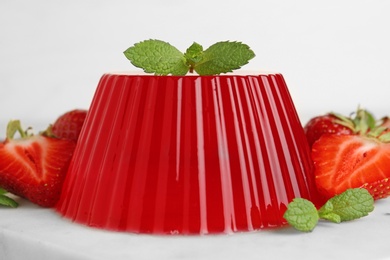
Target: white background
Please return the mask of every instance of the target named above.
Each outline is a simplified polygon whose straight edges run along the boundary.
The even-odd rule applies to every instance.
[[[323,1],[301,0],[267,0],[137,0],[110,0],[67,1],[57,0],[0,0],[0,137],[4,137],[5,126],[10,119],[20,118],[25,126],[32,126],[40,130],[61,114],[73,108],[88,108],[101,75],[106,72],[129,70],[136,70],[124,56],[123,51],[135,43],[150,38],[165,40],[183,51],[195,41],[206,47],[218,41],[227,40],[241,41],[251,46],[257,55],[243,70],[269,70],[283,73],[303,124],[309,117],[331,111],[347,114],[355,110],[358,105],[369,108],[378,118],[389,113],[390,79],[389,75],[390,63],[390,0],[357,0],[351,1],[333,0]]]

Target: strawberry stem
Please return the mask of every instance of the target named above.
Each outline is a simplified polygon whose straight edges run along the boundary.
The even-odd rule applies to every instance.
[[[27,131],[31,128],[29,128],[25,131],[22,130],[21,124],[19,120],[12,120],[8,123],[7,127],[6,136],[7,139],[12,140],[17,131],[20,135],[22,139],[23,138],[28,137]]]
[[[379,139],[381,142],[388,143],[390,142],[390,132],[386,132],[388,133],[385,133],[379,136]]]

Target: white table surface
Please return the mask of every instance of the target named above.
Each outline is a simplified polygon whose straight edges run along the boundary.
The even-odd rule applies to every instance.
[[[73,223],[57,214],[53,209],[46,209],[38,207],[23,199],[19,199],[20,207],[15,209],[0,207],[0,259],[10,260],[15,259],[38,259],[42,260],[73,259],[87,260],[98,259],[167,259],[171,260],[180,259],[243,259],[247,260],[256,259],[363,259],[367,260],[390,259],[389,243],[390,239],[390,199],[386,199],[376,202],[374,211],[367,217],[354,221],[337,224],[321,221],[312,233],[301,233],[290,227],[285,228],[227,235],[181,236],[158,236],[111,232],[92,228]]]

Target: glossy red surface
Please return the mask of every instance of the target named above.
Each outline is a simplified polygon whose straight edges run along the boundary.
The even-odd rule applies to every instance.
[[[83,224],[106,229],[139,233],[168,234],[193,234],[226,233],[282,226],[286,223],[282,216],[288,203],[296,196],[316,200],[308,145],[284,80],[281,74],[246,76],[146,76],[106,74],[101,78],[72,161],[57,210],[66,217]]]

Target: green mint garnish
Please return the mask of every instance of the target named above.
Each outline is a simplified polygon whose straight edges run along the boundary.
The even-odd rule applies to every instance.
[[[204,58],[203,51],[203,46],[195,42],[186,50],[186,53],[184,54],[185,60],[186,58],[186,63],[189,68],[189,70],[191,73],[193,72],[196,65],[202,62]]]
[[[0,187],[0,205],[14,208],[18,207],[18,203],[12,199],[5,195],[8,192]]]
[[[158,40],[147,40],[136,44],[132,47],[128,48],[124,53],[126,57],[130,60],[133,65],[140,68],[143,68],[145,72],[150,73],[154,73],[160,75],[166,75],[170,74],[179,75],[183,75],[187,73],[188,69],[186,64],[186,60],[181,52],[177,49],[168,43]]]
[[[355,188],[357,189],[349,189],[341,194],[329,199],[317,212],[317,210],[313,203],[305,199],[299,198],[295,198],[287,207],[284,217],[290,225],[300,231],[307,232],[312,231],[315,227],[319,219],[324,219],[332,222],[339,223],[344,221],[348,221],[360,218],[368,215],[374,208],[374,199],[366,189]]]
[[[202,53],[202,59],[198,63],[194,65],[194,69],[198,74],[203,75],[211,75],[230,72],[234,70],[238,69],[242,66],[248,63],[255,55],[251,49],[247,45],[237,42],[219,42],[214,44],[207,49]]]
[[[308,232],[314,229],[319,219],[319,215],[316,208],[314,204],[308,200],[300,198],[296,198],[288,204],[288,208],[285,213],[283,217],[287,220],[289,224],[296,228],[296,229],[304,232]]]
[[[124,53],[134,66],[141,68],[148,73],[153,73],[157,75],[184,75],[190,72],[196,72],[200,75],[215,75],[232,71],[240,68],[249,62],[255,55],[253,51],[247,45],[240,42],[232,42],[228,41],[220,42],[214,44],[205,50],[201,45],[195,42],[183,53],[168,43],[163,41],[151,39],[137,43],[133,46],[127,49]]]
[[[320,217],[325,219],[332,220],[327,216],[334,214],[338,215],[340,217],[340,221],[333,221],[338,223],[343,221],[347,221],[357,219],[368,215],[374,208],[374,200],[370,193],[365,189],[361,189],[349,189],[344,192],[343,193],[332,198],[325,203],[325,205],[320,208],[319,213]]]

